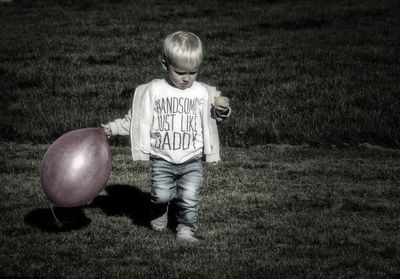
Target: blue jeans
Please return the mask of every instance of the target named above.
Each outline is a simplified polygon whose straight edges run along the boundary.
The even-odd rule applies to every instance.
[[[177,220],[178,224],[183,224],[192,228],[195,229],[197,223],[200,191],[203,180],[203,166],[201,158],[194,158],[193,160],[180,164],[173,164],[164,160],[158,159],[153,159],[151,162],[151,168],[152,172],[151,179],[151,202],[153,209],[153,214],[160,216],[166,211],[169,203],[174,197],[175,191],[176,188],[177,200]]]

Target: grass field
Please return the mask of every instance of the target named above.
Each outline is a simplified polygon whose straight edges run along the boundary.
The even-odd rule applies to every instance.
[[[249,148],[224,148],[224,162],[216,166],[206,166],[206,178],[203,189],[198,236],[202,241],[198,244],[185,244],[177,242],[172,229],[162,233],[152,231],[146,224],[146,203],[149,193],[149,170],[146,164],[132,163],[129,149],[125,147],[113,147],[113,172],[105,189],[88,207],[69,209],[55,208],[55,214],[63,224],[60,229],[55,223],[49,205],[40,186],[39,164],[47,145],[3,144],[0,148],[2,158],[0,187],[1,215],[0,276],[6,278],[236,278],[400,278],[400,245],[399,228],[400,200],[399,191],[400,151],[362,147],[347,149],[315,149],[303,146],[268,145]]]
[[[399,85],[400,5],[397,0],[299,1],[225,1],[91,0],[45,1],[13,0],[0,3],[0,278],[383,278],[400,278],[400,189],[400,104]],[[167,34],[177,30],[195,31],[203,40],[206,50],[205,62],[198,79],[214,85],[230,98],[234,113],[221,131],[223,162],[215,166],[206,165],[200,213],[199,244],[183,244],[175,240],[173,218],[168,232],[158,233],[148,229],[149,165],[131,161],[127,138],[112,138],[113,167],[110,179],[104,190],[87,206],[73,209],[53,208],[62,226],[57,225],[40,183],[40,162],[50,143],[70,130],[94,126],[122,116],[127,112],[136,86],[164,75],[160,65],[160,48],[162,40]]]
[[[235,114],[222,132],[223,144],[233,146],[245,146],[257,144],[280,143],[347,146],[366,142],[392,147],[400,147],[400,97],[398,93],[400,68],[398,50],[400,42],[400,6],[396,0],[336,1],[185,1],[131,1],[123,0],[43,1],[16,1],[0,4],[0,82],[1,86],[0,113],[0,139],[8,141],[48,143],[71,129],[94,126],[124,115],[127,111],[136,85],[164,76],[160,64],[161,41],[168,33],[182,29],[196,32],[203,39],[206,50],[205,63],[198,79],[214,85],[230,98]]]

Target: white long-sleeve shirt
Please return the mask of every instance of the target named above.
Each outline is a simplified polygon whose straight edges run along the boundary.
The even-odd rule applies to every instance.
[[[214,98],[221,94],[215,88],[199,82],[194,82],[193,87],[183,90],[175,88],[162,79],[157,79],[139,86],[135,90],[132,107],[124,118],[117,119],[109,123],[113,135],[130,135],[132,155],[133,160],[149,160],[150,156],[159,157],[174,163],[181,163],[203,152],[207,162],[220,162],[219,141],[217,123],[211,112]]]

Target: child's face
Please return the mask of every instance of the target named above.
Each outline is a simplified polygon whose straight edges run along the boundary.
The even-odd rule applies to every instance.
[[[190,88],[193,84],[193,83],[196,79],[198,73],[199,67],[197,66],[193,66],[189,64],[180,61],[176,61],[173,66],[171,63],[165,63],[165,66],[168,73],[168,77],[169,79],[172,83],[174,85],[178,88],[184,90],[182,89]]]

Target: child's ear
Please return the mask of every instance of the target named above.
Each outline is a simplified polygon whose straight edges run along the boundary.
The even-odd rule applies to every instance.
[[[166,72],[168,69],[168,65],[165,59],[164,58],[161,60],[162,66],[162,67]]]

